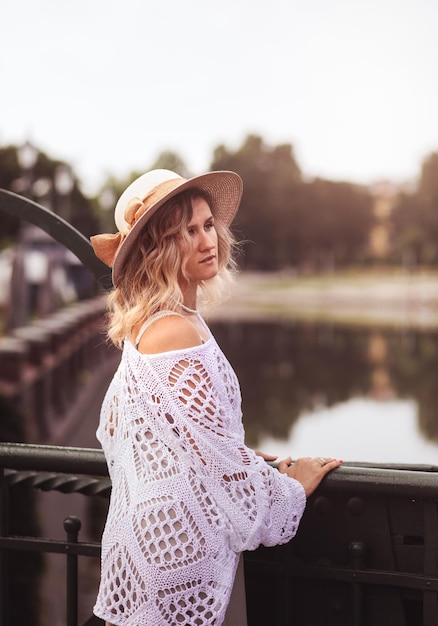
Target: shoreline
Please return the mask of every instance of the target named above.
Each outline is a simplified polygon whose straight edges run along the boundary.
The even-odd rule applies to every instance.
[[[319,276],[294,276],[283,273],[254,273],[246,272],[237,276],[232,297],[207,316],[218,320],[287,319],[361,325],[378,325],[438,329],[438,274],[432,273],[358,273],[331,274]]]

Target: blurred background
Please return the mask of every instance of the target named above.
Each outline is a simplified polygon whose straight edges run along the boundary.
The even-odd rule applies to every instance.
[[[219,145],[213,153],[208,169],[232,169],[244,179],[245,194],[233,228],[243,244],[238,260],[241,271],[231,300],[208,314],[222,336],[221,344],[237,370],[242,383],[245,423],[252,445],[259,447],[271,435],[285,440],[266,442],[269,448],[323,454],[328,442],[326,428],[344,433],[330,444],[331,453],[354,460],[432,463],[436,458],[437,433],[435,367],[438,356],[436,338],[438,319],[438,153],[425,156],[417,180],[402,186],[384,180],[370,186],[319,178],[305,179],[290,144],[269,145],[259,136],[250,134],[236,151]],[[41,230],[8,213],[1,213],[1,319],[3,335],[101,293],[89,270],[71,253]],[[70,164],[54,160],[31,143],[0,148],[0,185],[35,200],[64,218],[88,238],[93,233],[116,230],[111,220],[117,195],[140,171],[129,173],[125,179],[110,178],[96,196],[85,195]],[[169,149],[143,168],[167,167],[187,176],[191,173],[182,157]],[[309,431],[302,443],[292,426],[306,422]],[[348,409],[349,423],[337,423],[337,412]],[[89,417],[95,427],[99,412]],[[400,436],[410,430],[417,436]]]

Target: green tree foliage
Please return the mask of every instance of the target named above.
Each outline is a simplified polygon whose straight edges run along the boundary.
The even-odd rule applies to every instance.
[[[173,151],[167,150],[160,153],[157,158],[149,169],[167,169],[178,173],[181,177],[188,178],[192,176],[185,162],[181,156]]]
[[[92,203],[82,192],[78,182],[73,173],[72,188],[66,200],[56,189],[55,178],[58,166],[66,166],[61,161],[52,159],[44,153],[36,149],[35,164],[25,173],[19,165],[17,146],[8,146],[0,149],[0,187],[30,197],[60,215],[68,202],[68,215],[65,216],[70,223],[87,237],[97,232],[97,221],[93,214]],[[1,212],[0,247],[7,245],[17,236],[20,225],[20,220]]]
[[[10,190],[12,186],[12,182],[18,178],[19,168],[16,149],[11,146],[0,149],[0,188]],[[20,224],[20,220],[3,212],[1,216],[0,243],[0,248],[6,245],[15,238],[18,232]]]
[[[325,270],[340,266],[363,261],[367,254],[368,236],[373,222],[372,201],[370,194],[366,189],[349,183],[317,179],[305,185],[303,196],[305,205],[303,209],[307,215],[307,219],[303,220],[304,228],[301,236],[307,250],[304,257],[309,266],[315,269]]]
[[[395,261],[400,262],[405,268],[410,269],[417,265],[424,258],[423,249],[427,238],[427,234],[421,210],[419,210],[419,203],[416,194],[401,193],[398,198],[392,215],[393,237],[393,254]]]
[[[291,268],[298,270],[320,271],[367,262],[369,236],[374,221],[372,196],[367,188],[347,183],[320,179],[304,180],[291,144],[267,145],[259,135],[248,135],[235,151],[221,145],[214,150],[210,169],[228,169],[238,172],[244,180],[244,194],[241,206],[233,227],[238,238],[246,242],[240,264],[243,269],[268,270]],[[400,193],[388,224],[392,234],[392,251],[391,260],[409,267],[419,264],[438,265],[438,152],[429,155],[423,162],[417,191]],[[130,182],[147,170],[158,168],[170,169],[187,178],[192,175],[182,157],[171,149],[160,153],[152,164],[121,178],[109,177],[98,196],[91,199],[83,196],[76,178],[69,199],[69,221],[87,236],[103,230],[114,231],[113,210],[117,199]],[[31,181],[34,198],[59,213],[61,200],[53,183],[56,169],[61,163],[39,151],[31,172],[22,172],[18,160],[18,149],[14,146],[0,148],[0,187],[23,193]],[[0,247],[7,245],[15,238],[20,225],[18,220],[6,214],[1,214]]]
[[[438,261],[438,152],[433,152],[423,162],[417,190],[410,193],[405,192],[400,194],[395,205],[392,216],[392,220],[394,235],[394,257],[396,261],[402,263],[405,267],[412,268],[418,264],[427,265],[436,265]]]
[[[423,257],[422,261],[428,264],[431,262],[438,263],[438,153],[434,152],[427,157],[423,162],[418,189],[418,198],[420,210],[422,214],[421,222],[424,226],[424,230],[427,236],[423,250]]]
[[[266,145],[259,136],[249,135],[237,152],[231,152],[221,145],[215,150],[211,169],[236,171],[242,177],[244,184],[244,194],[241,206],[234,225],[236,233],[248,242],[245,248],[245,255],[241,262],[243,267],[253,269],[272,270],[288,263],[289,256],[288,245],[291,226],[294,221],[294,211],[298,205],[294,202],[301,182],[301,173],[294,156],[292,147],[288,144],[272,148]]]
[[[289,267],[319,269],[333,268],[338,265],[356,262],[365,259],[369,233],[373,221],[371,196],[366,189],[346,183],[338,183],[317,179],[311,182],[303,181],[300,169],[295,158],[292,146],[288,144],[274,147],[267,146],[259,136],[249,135],[237,151],[231,152],[222,145],[216,149],[211,167],[215,169],[230,169],[240,173],[244,182],[244,194],[241,207],[236,219],[235,228],[248,242],[245,248],[245,255],[241,262],[242,267],[251,269],[274,270]]]

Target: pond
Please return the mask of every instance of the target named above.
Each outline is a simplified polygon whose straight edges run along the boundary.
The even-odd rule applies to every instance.
[[[239,377],[243,399],[244,422],[247,442],[250,447],[281,456],[331,456],[354,462],[438,465],[438,330],[417,330],[405,328],[343,326],[338,324],[285,321],[214,322],[210,327]]]

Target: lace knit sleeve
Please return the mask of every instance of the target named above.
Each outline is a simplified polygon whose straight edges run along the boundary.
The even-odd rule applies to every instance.
[[[234,374],[225,358],[218,354],[214,361],[199,356],[177,360],[166,373],[170,402],[164,416],[175,444],[182,452],[195,489],[203,500],[207,515],[211,515],[211,510],[207,511],[207,503],[214,502],[213,509],[229,532],[229,540],[234,550],[238,551],[255,549],[259,545],[274,545],[286,542],[295,535],[305,506],[304,490],[300,483],[285,476],[269,466],[244,444],[243,431],[239,426],[241,420],[240,409],[240,393],[238,402],[233,389],[237,383],[233,378]]]

